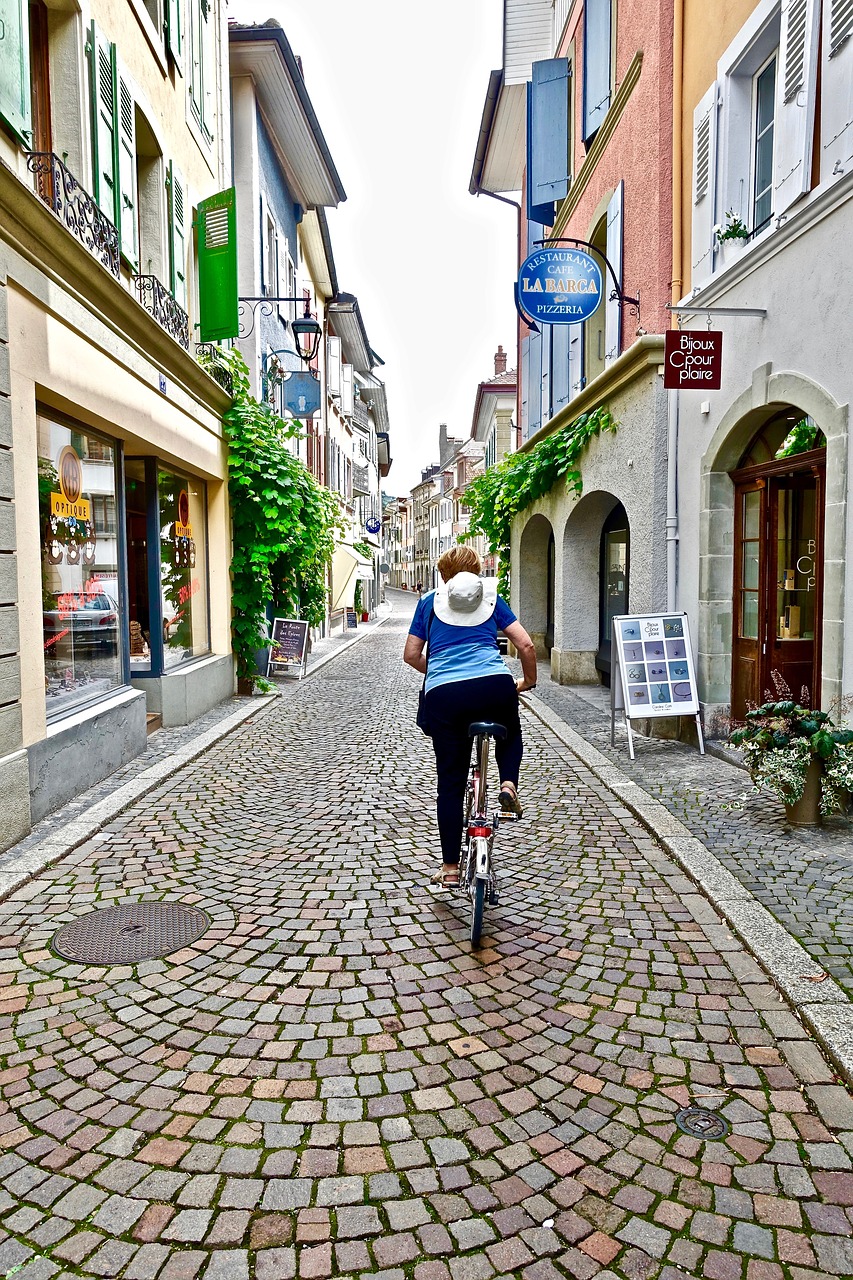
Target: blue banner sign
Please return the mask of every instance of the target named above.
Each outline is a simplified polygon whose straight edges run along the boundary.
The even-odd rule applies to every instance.
[[[526,257],[519,272],[518,293],[521,309],[534,321],[549,324],[569,324],[582,323],[594,313],[602,301],[603,289],[602,271],[595,259],[586,252],[568,247],[544,247]]]
[[[282,384],[285,412],[296,418],[311,416],[320,409],[320,383],[311,373],[303,371],[294,371],[286,375]]]

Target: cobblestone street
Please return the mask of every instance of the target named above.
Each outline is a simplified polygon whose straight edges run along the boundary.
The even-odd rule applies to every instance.
[[[431,749],[413,725],[418,677],[400,661],[412,600],[384,623],[145,796],[86,843],[0,903],[0,1147],[0,1277],[30,1280],[77,1276],[156,1280],[278,1280],[329,1276],[379,1280],[601,1279],[813,1280],[853,1275],[853,1103],[795,1017],[709,905],[627,809],[535,718],[525,715],[524,821],[500,835],[501,902],[487,910],[483,947],[472,952],[463,903],[427,887],[437,863]],[[192,948],[132,968],[91,968],[59,959],[49,944],[60,926],[94,909],[146,899],[188,903],[207,912],[213,925]],[[674,1113],[696,1102],[722,1114],[732,1127],[725,1141],[702,1141],[679,1132]]]

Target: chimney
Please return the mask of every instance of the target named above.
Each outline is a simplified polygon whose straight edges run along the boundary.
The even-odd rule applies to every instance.
[[[446,423],[441,423],[439,429],[439,457],[440,465],[443,465],[447,455],[448,447],[448,432]]]
[[[500,344],[494,358],[495,372],[495,376],[505,373],[507,365],[507,356]]]

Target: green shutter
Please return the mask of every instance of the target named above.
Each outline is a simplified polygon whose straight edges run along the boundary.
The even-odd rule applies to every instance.
[[[138,266],[137,183],[135,139],[135,107],[128,83],[117,67],[116,84],[118,90],[117,99],[118,174],[119,178],[117,194],[116,224],[120,231],[121,252],[134,266]]]
[[[31,145],[31,112],[29,46],[29,15],[28,0],[0,0],[0,114],[20,140],[27,145]]]
[[[93,23],[89,45],[92,124],[94,196],[103,212],[118,225],[116,210],[116,174],[117,168],[115,52],[115,47],[108,42]]]
[[[169,239],[170,259],[170,290],[177,301],[186,311],[187,307],[186,268],[185,195],[185,184],[180,172],[170,161],[168,177]]]
[[[182,71],[182,34],[183,0],[167,0],[165,11],[166,40],[168,49],[178,69]]]
[[[236,210],[235,189],[231,188],[200,202],[198,207],[197,240],[199,283],[200,341],[205,342],[236,337],[239,329],[238,309]]]

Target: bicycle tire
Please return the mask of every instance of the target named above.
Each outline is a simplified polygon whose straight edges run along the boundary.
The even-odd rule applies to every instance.
[[[476,879],[473,886],[471,917],[470,938],[472,945],[477,946],[481,940],[483,921],[485,894],[485,882],[481,879]]]

